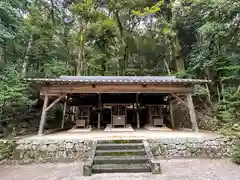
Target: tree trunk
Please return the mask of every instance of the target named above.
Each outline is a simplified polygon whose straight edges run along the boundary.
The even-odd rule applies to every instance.
[[[118,59],[117,62],[117,69],[116,73],[117,71],[117,76],[120,76],[121,72],[121,67],[120,69],[121,64],[120,66],[121,62],[121,59],[118,55],[117,58]]]
[[[28,63],[29,57],[29,53],[32,47],[33,40],[33,36],[31,35],[29,40],[26,52],[24,58],[23,57],[22,72],[21,71],[22,76],[24,76],[25,78],[26,75]]]
[[[178,39],[177,34],[174,40],[172,50],[173,48],[173,53],[176,65],[176,68],[177,72],[185,72],[185,63],[183,58],[181,54],[181,46],[179,41],[179,37]]]
[[[80,47],[78,49],[78,55],[76,61],[76,75],[78,76],[82,75],[81,72],[82,72],[81,68],[82,69],[81,54]]]
[[[3,99],[3,102],[1,106],[1,110],[0,119],[3,119],[4,109],[4,108],[6,101],[7,100]]]
[[[104,59],[106,58],[102,59],[101,64],[101,75],[104,76],[106,71],[106,59]]]
[[[0,64],[3,60],[3,49],[4,48],[0,47]]]
[[[165,66],[167,70],[169,76],[170,74],[171,76],[171,70],[170,72],[169,66],[165,59],[164,60]]]
[[[79,45],[80,45],[78,49],[78,56],[76,62],[77,65],[76,70],[76,74],[77,76],[84,75],[85,75],[86,65],[85,59],[84,56],[84,30],[82,30],[81,33],[80,37],[80,41]]]
[[[122,25],[120,19],[119,15],[117,11],[114,12],[114,13],[118,26],[118,27],[120,34],[120,38],[121,42],[119,43],[121,43],[120,48],[121,50],[121,47],[124,47],[124,52],[123,56],[119,58],[119,63],[120,75],[123,75],[123,71],[124,73],[127,57],[127,46],[124,39],[124,34]]]
[[[54,15],[54,4],[53,0],[51,0],[51,17],[53,26],[53,28],[55,24]]]
[[[213,106],[211,98],[211,94],[209,89],[208,84],[205,84],[205,85],[207,92],[208,96],[208,100],[211,106],[212,108]]]
[[[81,46],[81,59],[82,63],[81,72],[82,75],[86,75],[87,69],[87,64],[85,56],[84,45],[84,41],[83,39],[80,48]]]
[[[4,58],[4,50],[1,46],[0,49],[0,69],[4,68],[6,64]]]

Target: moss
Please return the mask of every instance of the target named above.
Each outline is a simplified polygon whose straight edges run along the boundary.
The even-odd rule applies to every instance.
[[[39,159],[44,158],[48,158],[49,156],[49,154],[47,152],[43,151],[36,151],[35,153],[34,151],[34,156],[33,154],[34,158]]]
[[[135,152],[107,152],[103,154],[106,156],[131,156],[129,155],[134,156],[138,154]]]
[[[0,141],[0,157],[1,161],[3,159],[8,159],[12,158],[14,151],[16,147],[16,143],[15,145],[14,141]]]
[[[112,143],[119,144],[131,143],[135,143],[137,141],[135,140],[111,140]]]
[[[237,143],[234,147],[233,149],[232,158],[233,162],[237,163],[235,164],[240,164],[240,139],[238,143],[237,141]]]
[[[17,150],[14,150],[13,155],[12,153],[12,158],[15,160],[21,160],[21,151]]]

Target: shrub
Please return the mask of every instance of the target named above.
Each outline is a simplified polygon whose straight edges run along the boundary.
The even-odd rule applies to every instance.
[[[5,141],[0,141],[0,161],[4,159],[8,159],[12,157],[13,154],[14,144],[13,142]]]
[[[240,164],[240,139],[239,142],[234,146],[233,151],[232,158],[234,163],[235,162],[236,164]]]

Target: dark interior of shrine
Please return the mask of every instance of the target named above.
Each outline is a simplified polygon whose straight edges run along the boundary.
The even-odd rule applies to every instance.
[[[98,121],[98,113],[101,112],[101,121],[100,119],[101,128],[105,128],[107,124],[111,124],[111,113],[112,109],[111,108],[115,105],[120,105],[126,107],[127,123],[132,125],[132,127],[137,127],[137,117],[136,112],[139,112],[140,123],[140,127],[142,127],[149,122],[149,113],[148,106],[154,106],[158,105],[163,107],[161,114],[167,127],[171,127],[170,118],[169,108],[170,100],[168,94],[146,93],[142,93],[138,94],[134,93],[115,94],[111,93],[105,93],[103,94],[73,94],[69,95],[68,102],[68,107],[75,106],[91,106],[91,112],[90,123],[92,127],[97,127]],[[138,106],[136,103],[138,98]]]

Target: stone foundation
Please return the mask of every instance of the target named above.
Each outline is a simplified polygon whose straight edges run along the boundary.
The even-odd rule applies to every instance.
[[[132,124],[126,124],[126,127],[120,127],[122,128],[118,127],[119,128],[112,127],[112,125],[111,124],[107,124],[106,128],[103,130],[106,132],[134,132],[134,130],[131,125]]]
[[[57,162],[85,161],[86,162],[90,161],[93,159],[92,155],[97,142],[98,141],[88,140],[71,139],[67,140],[35,139],[33,140],[23,139],[11,143],[11,146],[6,150],[2,148],[2,151],[0,151],[0,163],[17,163],[21,164],[34,163]],[[232,148],[236,141],[236,139],[229,137],[209,137],[205,139],[197,137],[199,138],[176,138],[146,139],[143,141],[148,143],[148,151],[152,153],[153,159],[164,158],[199,158],[219,158],[230,157]],[[5,141],[3,145],[7,145]]]
[[[16,142],[17,145],[14,153],[13,154],[13,159],[16,160],[21,164],[30,163],[59,162],[79,161],[83,161],[88,159],[88,155],[91,150],[94,141],[80,140],[33,140],[21,140]]]
[[[158,156],[164,158],[177,158],[184,157],[184,158],[188,157],[217,158],[230,157],[231,155],[231,150],[236,140],[230,137],[216,137],[214,138],[199,139],[195,138],[175,138],[169,139],[171,138],[165,139],[150,139],[148,140],[149,144],[154,156]]]

